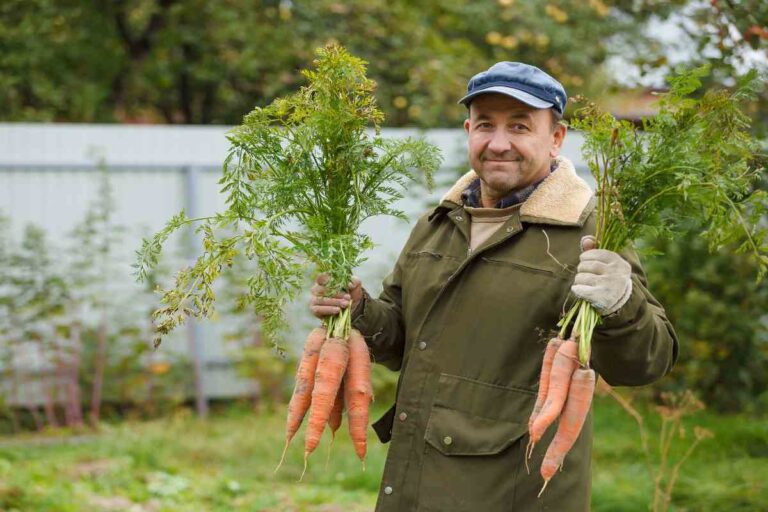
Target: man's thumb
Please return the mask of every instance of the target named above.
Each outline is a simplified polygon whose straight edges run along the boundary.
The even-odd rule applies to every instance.
[[[591,235],[588,235],[581,238],[581,248],[582,252],[594,249],[598,246],[597,245],[595,237]]]
[[[348,287],[348,291],[351,297],[353,302],[357,302],[361,300],[363,296],[363,293],[361,281],[357,276],[353,276],[350,282]]]

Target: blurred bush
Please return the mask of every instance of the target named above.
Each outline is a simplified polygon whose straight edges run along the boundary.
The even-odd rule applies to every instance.
[[[704,242],[694,233],[668,242],[653,242],[648,245],[664,255],[648,259],[645,265],[651,290],[663,305],[680,338],[680,357],[671,374],[657,383],[656,388],[662,390],[680,390],[691,388],[709,407],[722,411],[767,412],[768,379],[768,287],[764,283],[756,283],[757,265],[743,254],[735,254],[732,248],[724,247],[714,254],[710,254]]]

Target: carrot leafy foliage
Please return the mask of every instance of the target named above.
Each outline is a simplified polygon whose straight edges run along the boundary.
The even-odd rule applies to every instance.
[[[248,292],[240,298],[241,306],[250,306],[263,318],[263,333],[276,342],[285,323],[284,310],[301,288],[307,265],[330,275],[330,294],[344,290],[352,275],[352,269],[364,261],[364,252],[373,247],[372,240],[358,229],[364,220],[377,215],[406,216],[394,207],[408,183],[416,180],[418,170],[430,188],[433,174],[442,160],[437,148],[418,139],[389,140],[379,136],[383,116],[374,99],[375,83],[365,77],[366,63],[333,44],[318,50],[313,69],[302,71],[309,83],[294,94],[247,113],[242,124],[229,132],[230,149],[224,164],[220,190],[226,197],[226,211],[207,218],[190,219],[182,212],[172,218],[161,232],[143,242],[135,267],[138,280],[144,278],[156,263],[165,241],[176,229],[195,222],[203,241],[203,251],[192,266],[177,272],[174,287],[162,291],[162,306],[154,312],[157,328],[156,342],[190,317],[209,317],[217,299],[212,286],[220,274],[241,253],[258,264],[248,281]],[[329,332],[346,340],[351,326],[348,308],[327,321]]]
[[[749,133],[750,120],[740,109],[741,103],[755,95],[762,82],[755,71],[746,74],[732,91],[712,90],[699,94],[701,79],[709,73],[707,66],[678,72],[669,78],[670,90],[660,95],[658,115],[644,120],[641,127],[616,119],[590,102],[579,109],[570,125],[584,134],[585,140],[582,150],[597,185],[597,221],[596,236],[598,247],[619,252],[636,240],[651,236],[670,238],[683,231],[695,229],[708,241],[711,251],[735,242],[739,251],[751,254],[758,262],[758,279],[764,278],[768,269],[768,234],[766,193],[756,186],[765,171],[759,144]],[[575,314],[573,335],[580,338],[580,357],[583,365],[588,359],[592,332],[600,320],[599,314],[583,301],[577,301],[560,323],[562,337]]]

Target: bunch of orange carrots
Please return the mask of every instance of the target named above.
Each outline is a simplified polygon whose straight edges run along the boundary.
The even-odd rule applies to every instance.
[[[227,136],[231,144],[219,183],[228,209],[209,217],[188,218],[183,211],[171,219],[164,229],[142,243],[135,266],[138,279],[148,279],[156,266],[164,244],[175,231],[200,222],[195,231],[202,234],[202,252],[192,265],[177,272],[174,286],[160,290],[162,305],[152,314],[156,324],[156,343],[191,317],[206,318],[213,314],[216,300],[214,282],[238,260],[250,262],[247,291],[236,299],[238,309],[252,308],[260,317],[261,333],[278,347],[287,323],[285,307],[296,298],[309,267],[330,277],[326,291],[332,296],[341,291],[374,243],[361,229],[362,222],[381,214],[407,218],[395,205],[419,171],[429,188],[442,160],[439,148],[415,137],[396,140],[380,137],[380,126],[384,119],[374,97],[375,82],[366,77],[366,63],[335,43],[317,50],[312,69],[301,71],[307,83],[294,93],[252,110]],[[324,319],[323,326],[309,334],[297,374],[296,387],[290,402],[284,457],[290,442],[309,410],[305,450],[305,470],[308,456],[315,450],[327,423],[334,436],[341,423],[345,405],[357,456],[364,462],[369,403],[372,399],[370,357],[361,334],[352,329],[349,308]]]
[[[342,422],[343,410],[347,411],[350,435],[357,455],[364,465],[366,450],[366,436],[369,414],[369,405],[373,398],[371,379],[371,359],[365,340],[359,331],[351,329],[347,340],[329,336],[326,327],[319,327],[310,332],[304,345],[303,352],[297,369],[295,386],[288,408],[286,442],[280,462],[276,470],[282,465],[289,445],[309,410],[309,417],[305,434],[304,469],[302,479],[306,470],[308,457],[317,448],[326,424],[330,427],[333,439]]]
[[[545,481],[539,497],[550,480],[562,466],[565,457],[577,440],[590,408],[596,382],[595,371],[580,364],[578,357],[578,343],[572,338],[565,340],[559,336],[550,340],[545,350],[540,378],[539,389],[533,411],[529,419],[529,441],[526,453],[526,465],[532,454],[534,446],[541,438],[550,425],[559,417],[558,428],[543,460],[540,472]]]
[[[734,91],[709,91],[693,95],[702,85],[700,78],[710,73],[706,66],[667,77],[672,90],[659,96],[657,116],[643,121],[642,130],[625,120],[620,121],[591,102],[576,112],[569,124],[585,135],[582,150],[596,183],[597,208],[595,246],[617,253],[644,236],[667,237],[693,230],[705,237],[713,249],[739,243],[739,251],[751,252],[759,266],[758,280],[768,274],[768,232],[759,226],[768,209],[759,185],[765,170],[757,155],[761,146],[748,132],[750,120],[740,109],[741,100],[754,96],[760,79],[754,70],[742,77]],[[558,324],[560,333],[548,343],[544,354],[538,394],[529,422],[529,441],[525,464],[548,427],[559,417],[558,428],[542,462],[543,492],[577,439],[589,412],[596,383],[594,372],[589,366],[593,333],[602,320],[600,314],[584,299],[575,301]],[[741,230],[735,228],[734,219],[738,219]],[[571,335],[566,335],[573,319]]]

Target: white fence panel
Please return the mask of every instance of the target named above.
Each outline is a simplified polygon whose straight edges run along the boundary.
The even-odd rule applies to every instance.
[[[128,229],[115,256],[121,269],[120,285],[127,289],[136,288],[129,268],[142,237],[160,230],[169,218],[183,208],[194,208],[190,215],[205,216],[224,209],[224,201],[217,183],[228,146],[225,134],[230,127],[45,124],[18,124],[0,123],[0,213],[10,217],[15,235],[19,236],[25,225],[32,223],[44,228],[57,248],[64,248],[70,240],[69,235],[95,198],[99,187],[97,167],[100,162],[108,169],[115,206],[114,222]],[[458,176],[467,169],[466,138],[462,129],[439,129],[424,131],[409,129],[384,129],[384,137],[422,136],[441,149],[445,163],[436,177],[437,187],[431,194],[418,187],[412,187],[398,206],[409,215],[410,223],[390,218],[369,219],[363,227],[378,245],[358,272],[371,293],[378,293],[381,280],[388,272],[418,215],[437,201]],[[235,396],[249,392],[252,385],[236,377],[231,367],[230,347],[221,340],[222,326],[210,321],[200,327],[205,373],[205,393],[211,397]],[[573,160],[582,176],[592,182],[579,153],[582,137],[577,133],[568,133],[562,153]],[[296,337],[315,321],[308,314],[305,295],[293,307],[291,318],[296,318]],[[184,334],[170,337],[160,350],[188,351]]]

